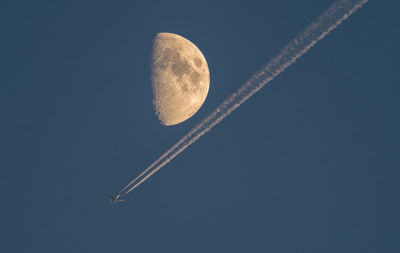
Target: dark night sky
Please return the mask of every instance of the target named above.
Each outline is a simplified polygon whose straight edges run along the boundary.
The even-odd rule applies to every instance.
[[[0,124],[1,128],[0,143],[0,252],[400,252],[400,202],[400,125],[399,18],[397,1],[372,1],[352,16],[308,53],[220,124],[128,196],[125,203],[110,206],[107,195],[115,193],[157,158],[242,84],[334,1],[329,0],[201,1],[5,1],[0,2]],[[169,127],[160,125],[153,109],[149,67],[152,41],[157,32],[172,32],[186,37],[199,47],[208,61],[211,77],[210,90],[204,105],[196,115],[180,125]]]

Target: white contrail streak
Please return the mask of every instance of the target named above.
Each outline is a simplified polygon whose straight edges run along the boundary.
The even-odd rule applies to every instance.
[[[312,22],[303,32],[298,35],[274,58],[269,61],[266,66],[257,72],[243,85],[234,93],[225,100],[208,116],[198,124],[158,159],[154,162],[139,175],[121,190],[120,193],[125,195],[132,191],[145,181],[156,172],[168,163],[184,150],[205,134],[253,95],[268,83],[285,70],[304,54],[351,15],[369,1],[367,0],[338,0],[327,10],[317,17],[316,21]]]

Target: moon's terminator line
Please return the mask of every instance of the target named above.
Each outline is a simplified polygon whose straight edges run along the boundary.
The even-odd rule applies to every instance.
[[[274,58],[269,61],[265,67],[257,72],[243,85],[239,89],[220,104],[210,115],[205,118],[158,159],[154,162],[139,175],[121,190],[121,194],[127,194],[136,188],[150,177],[203,135],[210,130],[248,99],[268,83],[285,70],[340,24],[361,7],[369,1],[367,0],[338,0],[327,10],[317,17],[316,21],[312,22],[303,32],[298,35]]]

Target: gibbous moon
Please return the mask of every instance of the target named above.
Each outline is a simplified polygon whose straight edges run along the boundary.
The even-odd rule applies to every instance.
[[[181,36],[170,33],[158,33],[154,40],[152,56],[152,73],[151,78],[153,93],[153,102],[156,112],[161,124],[168,126],[178,124],[186,120],[195,114],[201,107],[207,96],[209,88],[210,78],[208,66],[205,58],[199,49],[193,43]]]

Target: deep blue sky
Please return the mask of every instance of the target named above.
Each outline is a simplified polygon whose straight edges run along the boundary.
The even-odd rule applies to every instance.
[[[400,252],[400,202],[400,125],[399,18],[397,1],[371,1],[297,62],[215,128],[127,197],[127,201],[119,205],[109,205],[108,194],[114,194],[173,144],[274,55],[334,1],[330,0],[198,1],[0,1],[0,124],[1,128],[0,151],[0,252]],[[149,68],[152,40],[157,32],[172,32],[186,37],[199,47],[208,61],[211,77],[209,96],[196,116],[177,126],[167,127],[160,125],[152,107]]]

